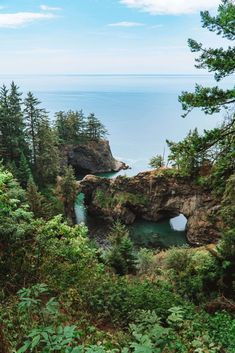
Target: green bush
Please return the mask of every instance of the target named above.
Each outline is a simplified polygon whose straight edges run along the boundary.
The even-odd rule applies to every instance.
[[[213,297],[218,289],[218,284],[220,276],[220,270],[217,259],[208,252],[206,251],[196,251],[192,249],[180,249],[174,248],[166,252],[165,264],[172,282],[178,293],[198,303],[202,300],[206,300],[207,297]]]

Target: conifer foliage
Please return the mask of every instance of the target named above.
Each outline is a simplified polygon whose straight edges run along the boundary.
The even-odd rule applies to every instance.
[[[4,84],[0,89],[0,158],[7,167],[19,181],[25,189],[31,179],[41,188],[45,188],[49,185],[54,185],[58,175],[64,172],[60,170],[61,164],[61,150],[67,145],[74,145],[84,143],[91,141],[98,141],[105,138],[107,131],[105,127],[95,115],[91,114],[86,118],[82,111],[72,111],[64,112],[62,111],[55,113],[55,121],[52,125],[50,121],[48,112],[41,106],[41,102],[36,98],[32,92],[28,92],[24,100],[18,86],[13,82],[8,89]]]

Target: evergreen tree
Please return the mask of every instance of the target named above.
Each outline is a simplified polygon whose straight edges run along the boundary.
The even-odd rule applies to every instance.
[[[201,108],[205,113],[210,114],[221,111],[222,106],[226,108],[235,102],[235,88],[233,87],[227,90],[222,89],[217,86],[213,87],[204,87],[197,85],[194,93],[184,91],[179,99],[182,104],[183,110],[186,110],[185,116],[195,108]],[[202,69],[206,69],[210,72],[215,72],[215,81],[220,81],[225,77],[234,73],[235,71],[235,46],[228,46],[228,48],[211,48],[207,49],[203,47],[203,44],[189,38],[188,43],[192,52],[200,53],[200,55],[196,60],[196,68]],[[203,27],[208,29],[209,31],[214,32],[226,39],[233,42],[235,38],[235,28],[234,24],[235,18],[235,4],[233,0],[223,0],[221,5],[219,7],[217,16],[213,17],[206,11],[201,13],[202,23]]]
[[[0,152],[1,158],[5,161],[10,159],[10,157],[9,152],[7,148],[9,143],[8,141],[10,134],[10,130],[11,126],[7,123],[10,122],[8,106],[8,91],[5,85],[3,85],[0,89]]]
[[[64,111],[60,111],[55,113],[55,121],[54,125],[58,135],[59,143],[62,144],[66,144],[68,141],[68,137],[69,133],[67,127],[66,121],[67,117],[67,115]]]
[[[87,121],[85,133],[89,140],[93,140],[95,141],[103,139],[107,135],[107,131],[104,125],[96,118],[94,113],[92,113],[87,117]]]
[[[46,109],[43,109],[39,108],[40,102],[31,92],[28,92],[27,96],[24,101],[25,108],[24,111],[24,116],[26,127],[27,139],[30,149],[30,158],[32,166],[35,168],[37,167],[38,147],[38,143],[39,143],[38,139],[39,127],[47,118],[47,114],[45,110]]]
[[[151,168],[159,169],[163,167],[164,167],[164,159],[161,155],[157,155],[153,157],[150,160],[149,164]]]
[[[58,134],[60,144],[77,144],[83,142],[84,142],[84,137],[86,124],[84,115],[82,111],[71,111],[71,110],[66,113],[62,111],[59,112],[55,114],[56,118],[55,122],[55,126]]]
[[[75,177],[73,167],[69,166],[65,169],[63,177],[58,180],[57,187],[57,193],[61,201],[63,202],[64,206],[64,213],[66,217],[69,221],[73,223],[75,214],[74,211],[74,205],[77,194],[77,182]]]
[[[84,130],[85,126],[84,116],[82,111],[78,112],[79,111],[72,112],[74,111],[69,111],[67,114],[67,119],[66,123],[68,131],[69,131],[68,138],[69,143],[76,144],[82,142],[82,138],[84,134]]]
[[[47,216],[47,208],[46,201],[43,195],[39,192],[38,188],[33,179],[34,178],[30,178],[27,185],[26,194],[27,201],[30,207],[30,212],[31,210],[34,214],[34,215],[36,218],[45,217]]]
[[[207,114],[212,114],[219,111],[223,108],[229,108],[226,117],[220,127],[210,130],[204,130],[203,134],[199,135],[197,131],[191,132],[184,140],[177,143],[167,141],[169,147],[171,152],[169,158],[170,161],[179,166],[182,171],[195,176],[205,162],[211,164],[211,174],[208,178],[207,183],[216,190],[217,193],[223,193],[225,187],[226,181],[235,170],[235,116],[232,108],[235,102],[235,89],[234,87],[229,90],[224,90],[217,87],[202,87],[196,84],[196,89],[194,93],[188,92],[184,92],[179,99],[185,112],[184,117],[188,115],[194,108],[200,108]],[[221,48],[204,48],[202,44],[189,38],[189,45],[192,51],[200,53],[200,57],[196,59],[197,64],[196,67],[206,69],[210,72],[215,72],[215,81],[220,81],[225,77],[231,75],[235,70],[235,48],[230,45],[227,49]],[[235,39],[235,6],[234,1],[228,0],[223,0],[218,9],[218,13],[214,18],[206,11],[201,13],[203,27],[211,31],[216,33],[231,42]]]
[[[37,156],[36,173],[38,181],[42,186],[47,184],[54,183],[55,179],[59,172],[60,166],[60,159],[58,147],[58,140],[55,131],[51,128],[48,120],[44,119],[38,126],[37,141]]]
[[[137,259],[135,250],[134,245],[129,236],[129,232],[125,225],[118,221],[117,221],[112,228],[109,236],[109,240],[112,246],[110,250],[108,251],[107,256],[107,260],[109,265],[114,269],[117,274],[122,275],[133,273],[136,271],[136,265]]]
[[[16,174],[15,174],[22,187],[26,188],[28,181],[32,176],[31,170],[29,166],[28,162],[23,152],[21,152],[19,164],[19,166],[17,170]]]
[[[21,106],[22,102],[21,98],[21,94],[18,88],[13,81],[9,91],[4,84],[0,91],[0,151],[4,161],[14,161],[17,167],[19,163],[21,153],[27,154],[27,145],[25,140],[24,127],[23,116]]]

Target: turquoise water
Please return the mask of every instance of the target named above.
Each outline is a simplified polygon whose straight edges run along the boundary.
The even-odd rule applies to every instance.
[[[36,76],[6,75],[0,77],[1,84],[8,84],[13,80],[20,86],[24,94],[30,90],[41,100],[42,104],[48,111],[52,120],[55,111],[66,110],[78,110],[83,109],[86,115],[93,111],[101,119],[108,129],[111,148],[115,157],[127,163],[132,169],[120,172],[129,176],[148,169],[149,160],[153,155],[167,153],[165,139],[177,141],[183,138],[189,130],[197,127],[200,131],[215,127],[221,119],[220,115],[209,117],[196,110],[186,119],[181,118],[182,111],[177,96],[184,90],[193,90],[195,83],[206,85],[214,85],[213,76],[173,75],[41,75]],[[185,232],[174,228],[170,219],[156,224],[139,220],[130,230],[133,238],[137,244],[152,245],[158,247],[167,247],[173,245],[182,245],[185,241]],[[99,233],[102,237],[105,232],[104,226],[100,221],[87,217],[86,210],[81,199],[76,206],[77,218],[78,222],[86,221],[95,233]],[[223,87],[230,87],[233,83],[232,78],[224,81]],[[185,220],[178,218],[181,228],[185,226]]]
[[[153,222],[142,220],[137,220],[134,224],[129,226],[130,237],[138,247],[165,249],[174,246],[182,246],[187,243],[185,230],[186,224],[186,220],[184,216],[181,215],[171,219],[166,219],[159,222]],[[77,223],[83,223],[87,225],[90,232],[90,236],[100,243],[100,245],[106,245],[108,233],[109,233],[110,225],[95,217],[88,214],[86,209],[84,206],[84,195],[79,193],[75,207],[77,220]]]

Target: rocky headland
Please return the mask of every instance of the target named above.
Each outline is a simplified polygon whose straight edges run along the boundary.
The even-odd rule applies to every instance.
[[[101,218],[111,222],[118,219],[127,224],[131,224],[138,219],[142,219],[156,222],[165,218],[170,218],[182,214],[187,218],[187,226],[186,230],[189,243],[196,246],[216,242],[220,236],[220,231],[221,221],[219,216],[220,204],[219,200],[214,197],[210,190],[197,185],[188,177],[175,176],[161,172],[151,171],[141,173],[134,177],[118,177],[115,179],[109,179],[88,175],[79,183],[79,191],[84,193],[85,197],[85,203],[90,213]]]
[[[77,175],[82,174],[84,175],[89,173],[92,174],[104,173],[113,172],[117,172],[123,169],[127,169],[128,167],[126,164],[120,161],[116,160],[113,156],[110,148],[109,141],[105,140],[98,141],[90,141],[83,144],[73,145],[67,146],[63,148],[62,153],[62,165],[71,165],[74,169]]]

